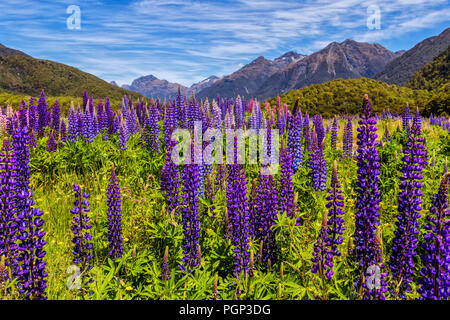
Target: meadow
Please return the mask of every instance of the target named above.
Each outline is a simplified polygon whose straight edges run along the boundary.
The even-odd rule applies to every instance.
[[[42,210],[45,255],[34,259],[45,261],[44,274],[32,270],[17,277],[5,251],[8,203],[5,198],[18,199],[3,190],[1,196],[3,258],[0,268],[0,298],[5,299],[191,299],[195,300],[338,299],[449,299],[449,210],[440,208],[444,232],[438,235],[444,250],[436,253],[426,245],[431,241],[428,217],[435,215],[433,198],[440,190],[447,203],[448,183],[444,178],[450,153],[449,119],[436,117],[414,119],[416,111],[413,107],[403,115],[386,113],[369,115],[377,136],[366,149],[359,143],[358,128],[368,128],[363,116],[369,107],[364,102],[359,114],[339,115],[325,119],[279,102],[271,105],[238,99],[227,101],[201,102],[179,96],[165,104],[155,100],[148,104],[124,99],[121,103],[101,101],[97,105],[85,95],[78,107],[47,105],[43,93],[39,100],[14,105],[14,111],[2,111],[3,151],[0,163],[5,164],[5,141],[14,140],[15,135],[28,136],[30,184],[34,204],[30,206]],[[167,145],[174,127],[192,128],[193,120],[202,121],[204,127],[230,128],[278,129],[283,143],[280,171],[271,177],[260,175],[260,164],[226,165],[172,165],[168,159],[172,146]],[[361,183],[365,176],[364,162],[379,162],[379,180],[369,181],[377,186],[379,202],[372,206],[376,212],[369,220],[361,217],[364,187]],[[92,249],[74,249],[73,220],[80,212],[76,210],[74,184],[89,195],[85,222],[92,227],[84,230],[83,242],[92,244]],[[373,242],[366,248],[358,247],[361,227],[365,223]],[[408,156],[416,145],[425,145],[418,164],[408,162]],[[374,255],[376,269],[369,272],[361,254],[366,251]],[[401,182],[413,180],[406,211]],[[404,223],[414,229],[396,241],[396,231]],[[435,293],[427,283],[437,278],[444,281]],[[380,160],[357,156],[376,150]],[[423,176],[406,175],[408,163]],[[441,260],[441,269],[431,274],[428,267]],[[371,287],[366,280],[372,276],[381,283]],[[74,263],[74,251],[83,259]],[[20,249],[24,242],[19,236],[16,241]],[[405,258],[413,264],[402,268]],[[0,170],[4,178],[6,170],[3,164]],[[2,190],[9,182],[3,178]],[[117,180],[111,178],[113,167]],[[243,203],[240,207],[233,195]]]

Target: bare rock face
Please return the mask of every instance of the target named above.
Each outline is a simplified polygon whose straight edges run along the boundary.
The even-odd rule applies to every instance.
[[[224,77],[200,92],[197,96],[201,98],[209,97],[210,99],[218,96],[226,98],[232,98],[238,95],[249,97],[253,96],[258,89],[271,75],[304,58],[306,56],[291,51],[272,61],[261,56],[230,75]]]
[[[257,91],[255,95],[261,98],[268,98],[288,91],[292,89],[296,89],[313,84],[326,82],[338,78],[344,79],[366,77],[371,78],[378,72],[382,70],[387,63],[403,53],[401,52],[395,53],[378,44],[372,44],[357,42],[353,40],[346,40],[341,43],[333,42],[323,49],[287,66],[286,68],[274,74],[264,82]]]

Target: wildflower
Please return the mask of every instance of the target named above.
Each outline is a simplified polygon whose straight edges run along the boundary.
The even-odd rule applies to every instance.
[[[108,232],[109,250],[109,254],[113,259],[120,258],[123,252],[122,243],[122,224],[121,201],[121,197],[120,188],[115,172],[114,166],[112,166],[111,171],[110,182],[108,186],[108,198],[107,202],[108,206]]]
[[[409,137],[403,149],[404,156],[401,160],[405,163],[402,168],[402,174],[400,187],[397,222],[396,223],[397,228],[394,233],[394,237],[390,265],[394,281],[394,285],[399,287],[395,288],[395,294],[405,299],[404,292],[410,292],[410,284],[415,271],[414,262],[414,258],[416,254],[417,241],[417,235],[419,232],[419,222],[421,207],[421,191],[422,185],[421,181],[423,177],[421,172],[424,164],[423,139],[421,136],[420,117],[417,111],[412,127],[409,131]]]
[[[80,186],[74,184],[73,188],[75,195],[74,207],[70,211],[73,216],[71,228],[74,236],[71,242],[74,244],[73,253],[74,257],[73,262],[80,266],[83,275],[82,280],[85,286],[94,281],[89,275],[89,271],[92,269],[93,249],[91,241],[93,236],[88,232],[91,228],[89,214],[88,216],[90,202],[88,201],[90,194],[85,192],[82,195]]]
[[[417,291],[423,299],[442,300],[450,299],[450,289],[448,285],[450,280],[450,261],[449,257],[450,239],[450,219],[450,212],[448,208],[448,190],[450,173],[446,173],[442,179],[438,193],[433,195],[431,207],[429,213],[426,217],[424,240],[423,248],[424,252],[422,258],[423,267],[420,273],[421,278],[419,280],[420,286]]]
[[[168,264],[168,246],[166,246],[164,255],[163,260],[161,271],[161,275],[160,279],[166,281],[171,279],[170,272]]]

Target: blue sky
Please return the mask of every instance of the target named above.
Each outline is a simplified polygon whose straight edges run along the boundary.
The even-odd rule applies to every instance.
[[[305,54],[309,54],[322,48],[332,41],[342,42],[347,38],[372,43],[376,42],[393,51],[410,48],[423,39],[438,34],[450,25],[450,8],[448,0],[381,0],[375,1],[345,0],[340,1],[330,0],[279,0],[275,1],[261,0],[214,1],[198,0],[51,0],[0,0],[0,43],[25,52],[37,58],[52,60],[74,66],[108,81],[114,80],[120,84],[128,84],[139,76],[152,74],[159,78],[189,86],[211,75],[221,76],[231,73],[260,55],[273,59],[290,50]],[[71,15],[65,12],[69,5],[78,5],[81,11],[81,30],[67,29],[66,19]],[[380,29],[368,29],[367,21],[373,11],[367,11],[370,5],[376,5],[380,13]]]

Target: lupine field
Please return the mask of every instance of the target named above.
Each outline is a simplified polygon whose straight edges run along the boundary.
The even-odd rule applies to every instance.
[[[450,299],[450,225],[448,203],[449,174],[447,160],[450,155],[450,123],[448,118],[436,116],[423,117],[415,107],[406,105],[402,114],[391,113],[388,106],[381,112],[372,111],[369,97],[362,92],[360,113],[350,115],[336,114],[333,118],[325,119],[278,100],[276,105],[241,98],[198,101],[193,97],[178,97],[161,101],[133,101],[125,96],[120,105],[111,105],[108,98],[96,101],[85,92],[82,105],[60,106],[57,102],[48,106],[43,90],[39,98],[23,101],[19,106],[2,106],[0,114],[1,148],[0,159],[0,298],[5,299],[160,299],[229,300],[302,299],[335,300]],[[278,129],[280,137],[279,170],[271,175],[262,173],[263,164],[239,163],[236,155],[231,164],[175,164],[170,157],[178,142],[170,139],[176,127],[193,131],[195,121],[201,121],[203,129],[253,129],[265,132],[268,138]],[[233,143],[234,155],[238,153],[238,143]],[[211,143],[203,140],[202,149]]]

